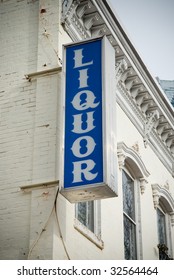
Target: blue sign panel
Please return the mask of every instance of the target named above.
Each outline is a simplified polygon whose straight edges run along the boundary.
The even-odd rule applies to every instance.
[[[80,44],[72,45],[66,47],[66,68],[65,101],[65,129],[64,152],[64,188],[68,189],[69,188],[89,185],[103,182],[103,148],[102,125],[102,45],[101,38],[99,40],[84,42]]]

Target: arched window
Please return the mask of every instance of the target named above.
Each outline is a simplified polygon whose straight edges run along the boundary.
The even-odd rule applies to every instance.
[[[122,182],[123,204],[123,216],[124,238],[124,251],[125,259],[129,260],[138,259],[142,259],[142,251],[141,228],[141,224],[140,201],[140,195],[144,193],[147,181],[146,179],[149,175],[149,174],[142,160],[137,152],[133,149],[128,147],[122,142],[118,144],[118,157],[119,167],[122,172]]]
[[[136,197],[135,183],[133,179],[123,170],[122,173],[122,178],[123,198],[123,213],[124,233],[124,247],[125,259],[137,259],[137,243],[136,239],[137,223],[137,215],[135,207],[135,195]]]
[[[166,244],[167,247],[167,239],[166,222],[166,212],[162,207],[158,207],[157,210],[157,220],[158,232],[158,236],[159,244]]]
[[[158,241],[159,255],[159,259],[171,259],[173,255],[172,240],[172,226],[174,226],[174,201],[171,195],[167,189],[166,187],[161,187],[157,184],[153,184],[152,187],[153,200],[154,204],[154,208],[156,209],[157,215],[157,221]]]
[[[117,149],[119,169],[122,170],[125,166],[129,169],[131,169],[131,171],[134,175],[134,177],[138,179],[140,184],[139,183],[142,195],[144,193],[147,182],[147,177],[150,175],[145,166],[141,158],[137,152],[132,148],[127,147],[124,142],[120,142],[117,146]]]

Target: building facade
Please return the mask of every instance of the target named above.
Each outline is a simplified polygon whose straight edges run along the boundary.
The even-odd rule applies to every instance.
[[[139,259],[148,260],[169,259],[174,257],[174,112],[172,106],[166,99],[158,84],[152,77],[130,41],[106,0],[101,1],[97,0],[47,0],[3,0],[0,4],[0,39],[1,43],[0,56],[0,123],[1,127],[0,134],[0,259],[107,259]],[[115,52],[115,90],[114,94],[116,115],[116,124],[114,132],[116,139],[117,180],[118,196],[116,197],[85,202],[71,203],[60,193],[60,186],[61,172],[60,159],[62,155],[62,104],[64,71],[62,69],[63,45],[88,39],[101,37],[106,36]]]

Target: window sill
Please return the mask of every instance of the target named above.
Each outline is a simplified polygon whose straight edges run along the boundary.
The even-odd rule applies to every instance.
[[[80,233],[93,243],[100,249],[102,250],[104,247],[104,242],[100,239],[92,232],[86,227],[76,219],[75,218],[74,224],[74,228]]]

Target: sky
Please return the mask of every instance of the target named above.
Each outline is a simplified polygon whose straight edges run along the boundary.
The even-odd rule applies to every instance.
[[[158,77],[163,80],[174,80],[174,0],[108,0],[108,2],[111,6],[115,12],[115,14],[121,24],[136,50],[140,56],[153,77]]]

